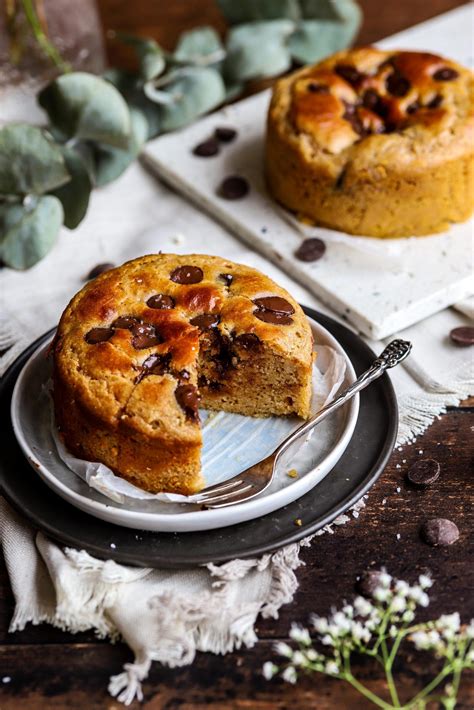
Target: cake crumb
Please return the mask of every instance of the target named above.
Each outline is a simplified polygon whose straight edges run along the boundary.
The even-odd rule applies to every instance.
[[[397,487],[396,490],[397,493],[400,493],[401,491],[401,487]]]
[[[401,534],[399,533],[396,534],[396,539],[399,540],[400,540],[401,536]]]
[[[112,543],[111,542],[110,546],[112,549],[116,549],[116,544]]]
[[[302,520],[300,518],[296,518],[298,519],[295,519],[294,524],[299,527],[303,526],[302,525]]]
[[[291,469],[290,469],[287,474],[288,477],[293,478],[293,479],[298,477],[298,473],[295,468]]]
[[[9,676],[4,676],[2,679],[2,683],[7,684],[11,682],[11,677]]]
[[[387,500],[385,497],[382,501],[382,505],[385,505],[387,501]]]

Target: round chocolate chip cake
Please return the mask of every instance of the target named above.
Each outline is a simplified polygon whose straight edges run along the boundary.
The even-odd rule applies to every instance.
[[[421,235],[442,231],[451,223],[466,220],[474,209],[474,82],[472,72],[449,60],[428,53],[401,51],[380,51],[373,47],[339,53],[312,67],[307,67],[279,81],[274,90],[268,117],[266,153],[266,173],[270,191],[277,200],[303,218],[324,226],[350,233],[378,237]]]
[[[197,406],[254,416],[297,414],[306,419],[310,410],[312,359],[312,332],[302,309],[287,292],[257,270],[212,256],[159,254],[142,257],[106,272],[85,286],[71,301],[61,319],[54,344],[54,399],[57,424],[68,449],[80,458],[102,462],[124,478],[151,492],[167,491],[191,494],[204,486],[200,468],[201,432]]]

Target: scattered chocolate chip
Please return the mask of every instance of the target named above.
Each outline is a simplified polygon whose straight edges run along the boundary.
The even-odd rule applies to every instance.
[[[244,333],[235,337],[234,341],[236,345],[241,347],[246,350],[256,350],[261,346],[261,342],[257,335],[250,333]]]
[[[87,276],[87,280],[91,280],[95,278],[101,274],[114,268],[115,268],[115,265],[111,263],[103,263],[99,264],[92,269]]]
[[[438,94],[436,94],[427,104],[427,108],[434,109],[438,108],[442,103],[443,99],[442,95]]]
[[[363,136],[367,135],[368,133],[365,129],[363,124],[357,112],[355,107],[351,104],[346,104],[346,109],[343,118],[348,121],[351,125],[353,129],[358,135]]]
[[[116,329],[126,329],[130,330],[139,323],[140,323],[140,319],[136,317],[130,316],[120,316],[112,323],[112,327]]]
[[[238,176],[229,176],[223,180],[217,192],[219,196],[225,199],[232,200],[240,199],[247,195],[249,191],[249,184],[245,178]]]
[[[169,367],[171,359],[171,354],[169,353],[162,355],[156,353],[147,357],[141,366],[141,371],[135,381],[137,385],[145,376],[152,375],[162,375],[169,371]]]
[[[179,384],[175,391],[175,396],[178,403],[185,413],[188,418],[196,420],[198,419],[198,414],[199,396],[197,388],[191,384],[184,384],[186,385]]]
[[[433,75],[433,79],[436,81],[450,81],[456,79],[459,75],[457,71],[452,68],[448,67],[444,67],[436,71]]]
[[[273,312],[289,315],[294,314],[295,311],[292,305],[285,299],[281,297],[275,296],[271,296],[267,297],[263,297],[254,299],[253,302],[259,309],[264,309]]]
[[[107,341],[113,336],[114,332],[113,328],[96,327],[91,329],[85,336],[85,339],[88,344],[96,344]]]
[[[459,530],[455,523],[447,519],[439,518],[435,518],[425,522],[421,529],[421,533],[424,540],[429,544],[433,546],[445,546],[450,545],[457,541],[459,537]]]
[[[171,272],[170,277],[171,280],[176,283],[185,285],[189,284],[193,284],[201,282],[203,278],[203,271],[198,267],[190,265],[185,265],[177,268]]]
[[[325,94],[329,93],[329,88],[328,86],[312,82],[307,85],[306,89],[312,93],[321,93]]]
[[[217,155],[219,151],[219,145],[218,141],[214,138],[210,138],[205,141],[198,144],[193,150],[193,154],[199,157],[211,157]]]
[[[388,76],[386,80],[386,87],[390,94],[394,95],[392,96],[402,97],[406,95],[410,89],[410,82],[404,77],[397,72],[394,72]]]
[[[354,66],[346,64],[337,64],[334,70],[336,74],[337,74],[346,81],[353,86],[358,84],[364,75],[357,70]]]
[[[409,469],[407,473],[407,479],[414,485],[421,487],[429,486],[437,480],[440,474],[440,464],[434,459],[420,459],[413,464]]]
[[[149,308],[167,310],[175,308],[175,300],[171,296],[164,294],[155,294],[148,299],[146,303]]]
[[[367,89],[364,94],[362,100],[363,106],[383,118],[387,117],[388,108],[382,97],[378,94],[376,90],[372,89]]]
[[[233,141],[237,137],[237,132],[235,129],[228,127],[217,127],[214,133],[215,137],[220,141],[225,143]]]
[[[326,245],[320,238],[309,238],[304,240],[295,252],[295,257],[304,262],[313,262],[319,260],[324,254],[326,250]]]
[[[272,311],[264,309],[256,309],[253,314],[260,320],[267,323],[278,325],[289,325],[293,323],[293,319],[286,314]]]
[[[138,323],[132,329],[133,338],[132,339],[132,344],[135,349],[143,349],[151,347],[161,343],[162,339],[154,326],[150,324]]]
[[[459,346],[466,347],[474,344],[474,326],[462,326],[451,330],[449,335],[451,340]]]
[[[220,320],[219,316],[215,314],[202,314],[191,319],[190,321],[191,325],[198,327],[202,331],[204,331],[213,328],[217,326]]]
[[[233,281],[233,275],[231,274],[225,273],[227,274],[220,274],[218,278],[225,283],[225,284],[229,288]]]
[[[356,585],[357,591],[363,596],[367,598],[372,598],[375,591],[380,585],[380,579],[383,572],[380,570],[366,570],[361,576]]]
[[[417,112],[421,107],[421,106],[418,100],[416,100],[413,102],[407,107],[406,112],[407,114],[411,115]]]

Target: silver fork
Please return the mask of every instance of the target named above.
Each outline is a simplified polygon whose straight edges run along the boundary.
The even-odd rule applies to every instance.
[[[263,492],[272,482],[278,462],[285,451],[298,440],[307,435],[323,420],[342,406],[356,394],[382,375],[386,370],[399,364],[409,355],[413,344],[404,340],[398,339],[391,342],[376,359],[368,370],[363,373],[355,382],[346,389],[335,399],[320,410],[310,419],[304,423],[279,444],[277,448],[267,457],[227,481],[207,487],[197,494],[190,496],[185,502],[205,505],[206,508],[218,508],[237,504],[250,499]]]

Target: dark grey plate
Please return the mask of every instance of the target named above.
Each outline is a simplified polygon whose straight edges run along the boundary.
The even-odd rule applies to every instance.
[[[173,534],[129,530],[100,520],[78,510],[53,493],[37,476],[24,457],[14,435],[10,419],[10,401],[16,378],[32,352],[48,337],[48,332],[32,344],[7,371],[0,384],[0,429],[4,435],[0,455],[0,489],[7,500],[35,526],[62,543],[85,549],[97,557],[114,559],[119,562],[143,566],[178,568],[232,559],[257,556],[298,540],[318,530],[355,503],[380,476],[394,446],[398,423],[398,411],[394,391],[386,374],[361,393],[359,418],[351,442],[337,465],[320,484],[299,500],[262,518],[218,530]],[[354,333],[325,315],[305,307],[306,313],[324,326],[340,343],[350,358],[357,374],[368,368],[375,356],[369,347]],[[302,527],[295,526],[295,519],[302,519]]]

